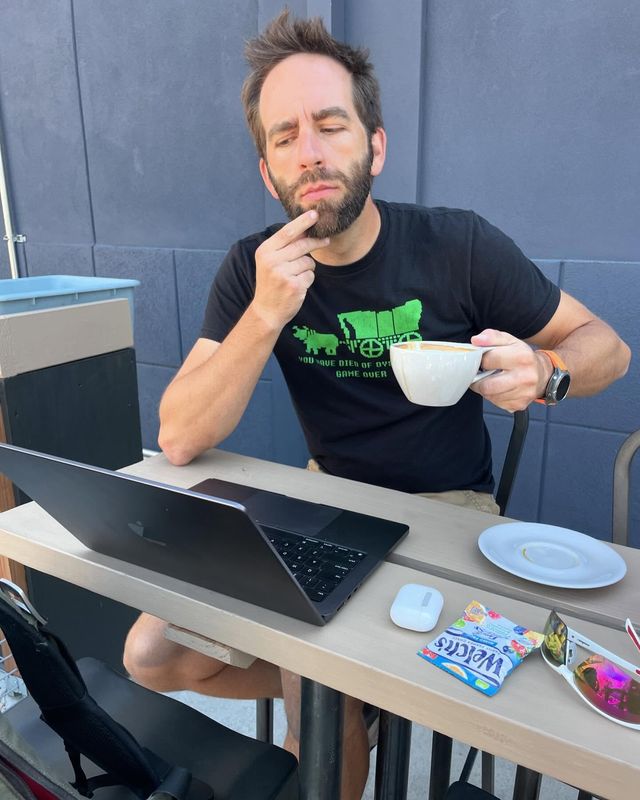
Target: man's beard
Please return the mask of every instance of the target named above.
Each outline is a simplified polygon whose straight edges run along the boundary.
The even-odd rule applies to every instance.
[[[288,217],[292,220],[312,208],[318,211],[319,217],[318,221],[306,231],[306,235],[316,238],[333,237],[347,230],[360,215],[370,192],[373,180],[371,173],[373,154],[370,147],[363,159],[352,166],[349,174],[336,170],[329,170],[323,167],[304,172],[296,182],[290,186],[276,180],[267,165],[268,174]],[[323,182],[332,183],[340,182],[346,192],[341,200],[335,201],[322,199],[305,207],[301,206],[294,198],[303,185]]]

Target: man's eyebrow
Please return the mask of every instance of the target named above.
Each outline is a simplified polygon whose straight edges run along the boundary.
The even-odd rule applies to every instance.
[[[297,127],[297,123],[291,120],[287,120],[275,124],[270,128],[267,135],[269,139],[282,133],[287,132],[293,130]]]
[[[337,106],[332,106],[313,113],[312,117],[315,122],[321,121],[331,117],[337,117],[348,121],[352,118],[344,108]],[[270,139],[282,133],[288,132],[297,128],[297,122],[290,120],[286,120],[275,124],[269,130],[267,136]]]
[[[330,117],[336,117],[347,120],[351,119],[348,113],[344,108],[337,106],[333,106],[321,110],[312,114],[314,121],[321,121]]]

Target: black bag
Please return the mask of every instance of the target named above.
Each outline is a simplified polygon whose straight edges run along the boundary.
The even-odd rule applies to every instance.
[[[5,579],[0,579],[0,624],[27,689],[40,709],[42,719],[62,738],[73,767],[75,778],[73,785],[82,796],[91,797],[95,789],[103,786],[124,785],[138,797],[147,798],[156,791],[175,797],[185,796],[191,779],[189,772],[173,766],[139,744],[129,732],[101,708],[90,695],[77,667],[63,642],[47,629],[46,622],[31,605],[21,589]],[[104,771],[103,775],[87,778],[81,766],[82,754]]]

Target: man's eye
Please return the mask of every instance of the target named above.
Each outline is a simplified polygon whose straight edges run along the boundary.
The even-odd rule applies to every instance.
[[[334,134],[344,129],[340,126],[326,126],[321,129],[323,133]]]
[[[277,148],[286,146],[290,144],[291,142],[291,138],[287,138],[282,140],[277,141],[275,146],[277,147]]]

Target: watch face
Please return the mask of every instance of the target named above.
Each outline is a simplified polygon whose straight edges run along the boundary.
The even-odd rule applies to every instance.
[[[568,372],[564,372],[560,371],[559,378],[555,388],[555,398],[556,402],[563,400],[566,396],[568,392],[570,384],[570,376]]]

